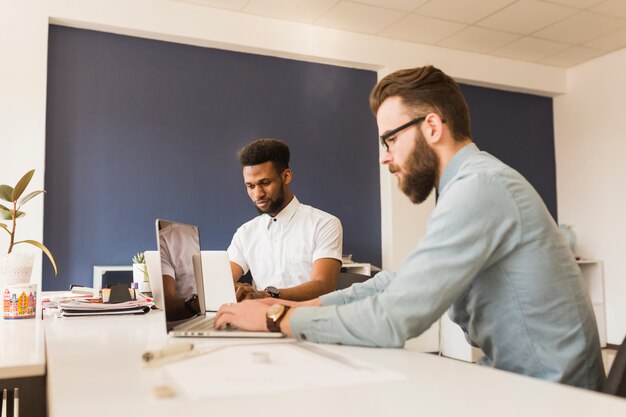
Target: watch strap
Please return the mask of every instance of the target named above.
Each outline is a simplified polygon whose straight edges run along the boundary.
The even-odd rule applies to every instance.
[[[285,316],[286,316],[287,312],[291,307],[285,305],[284,308],[281,313],[280,316],[274,319],[267,317],[266,318],[267,327],[270,332],[281,332],[280,325],[281,322]]]

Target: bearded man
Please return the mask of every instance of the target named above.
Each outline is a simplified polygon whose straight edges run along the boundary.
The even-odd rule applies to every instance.
[[[427,233],[396,272],[384,271],[365,282],[303,303],[276,303],[250,302],[220,307],[215,326],[231,323],[242,329],[280,331],[297,339],[312,342],[384,347],[402,347],[405,341],[422,333],[447,310],[452,320],[460,326],[469,342],[486,354],[478,363],[494,368],[598,391],[604,378],[599,339],[594,313],[574,256],[538,194],[521,174],[477,147],[472,141],[468,106],[456,82],[437,68],[428,66],[394,72],[381,80],[370,94],[370,106],[377,120],[382,148],[380,161],[397,177],[400,188],[413,203],[423,202],[433,190],[437,190],[437,204],[428,221]]]
[[[290,300],[308,300],[335,290],[341,266],[342,244],[342,227],[338,218],[315,208],[300,203],[289,188],[293,173],[289,167],[290,153],[288,145],[282,141],[274,139],[257,139],[242,149],[238,156],[243,169],[243,179],[249,196],[260,215],[241,226],[236,232],[228,249],[233,279],[236,284],[237,299],[269,297]],[[237,282],[249,269],[254,281],[252,285]]]

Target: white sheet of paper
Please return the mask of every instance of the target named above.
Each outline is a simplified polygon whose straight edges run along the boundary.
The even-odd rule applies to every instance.
[[[404,379],[404,375],[395,372],[379,369],[364,363],[333,353],[328,352],[319,347],[307,344],[286,343],[280,344],[260,344],[225,346],[200,356],[165,366],[165,372],[180,392],[192,399],[238,395],[244,392],[248,395],[258,395],[270,393],[304,390],[336,386],[383,382]]]

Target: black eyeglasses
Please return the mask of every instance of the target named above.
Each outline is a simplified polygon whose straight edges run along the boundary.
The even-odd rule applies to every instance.
[[[391,137],[395,135],[401,131],[413,125],[421,122],[426,119],[427,115],[423,115],[417,117],[402,125],[380,136],[380,141],[382,146],[389,152],[389,145],[388,141]],[[442,123],[446,123],[446,120],[442,118]]]

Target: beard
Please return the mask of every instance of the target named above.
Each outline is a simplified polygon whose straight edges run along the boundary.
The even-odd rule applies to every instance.
[[[434,188],[439,167],[440,162],[438,156],[434,151],[427,143],[422,133],[418,129],[418,134],[413,151],[409,155],[402,169],[396,165],[390,165],[389,169],[391,173],[400,171],[404,175],[400,177],[399,188],[410,200],[413,204],[419,204],[426,200]]]
[[[255,203],[254,206],[259,214],[274,214],[280,209],[284,202],[285,192],[282,185],[276,197],[272,200],[270,200],[270,206],[265,210],[260,209]]]

